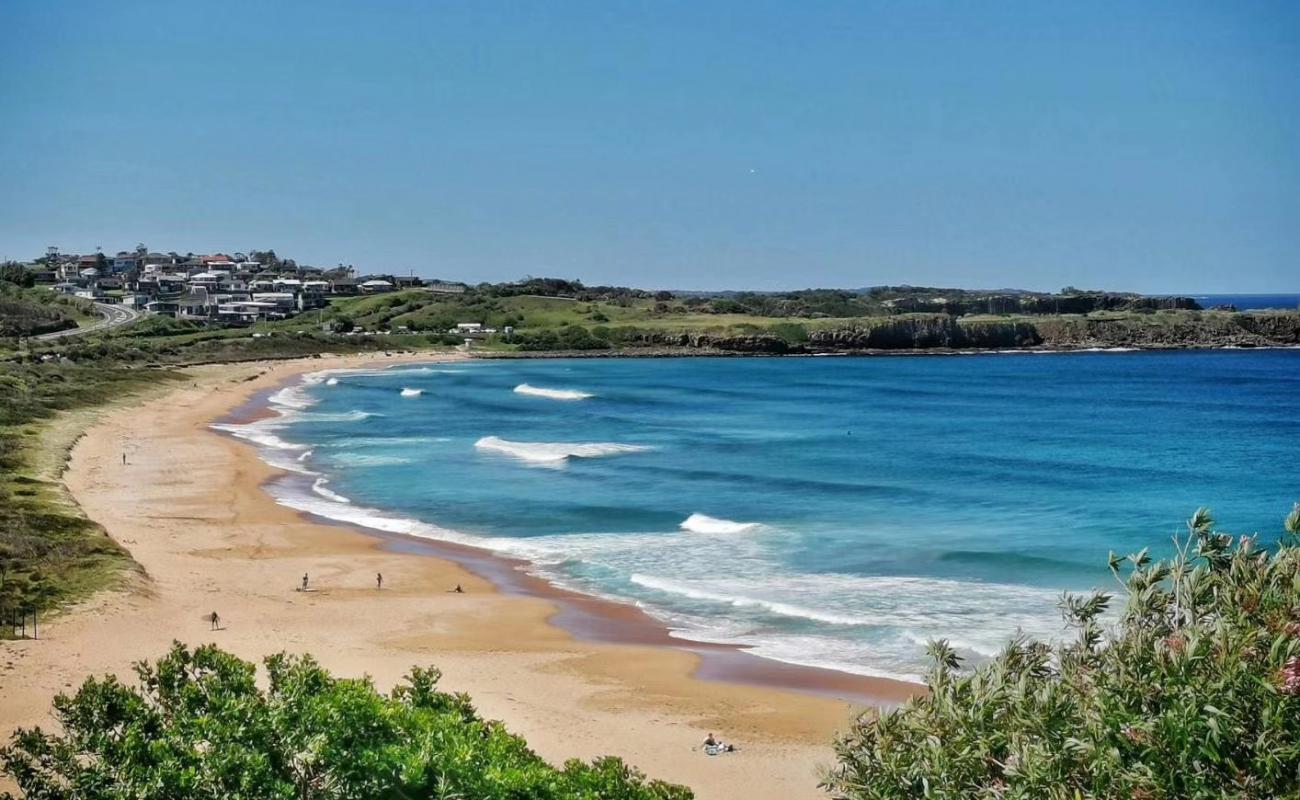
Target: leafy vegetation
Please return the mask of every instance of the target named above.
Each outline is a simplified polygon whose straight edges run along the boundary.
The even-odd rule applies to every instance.
[[[1134,800],[1180,800],[1184,798],[1300,798],[1300,546],[1299,505],[1284,523],[1287,533],[1274,549],[1262,547],[1254,537],[1234,538],[1216,531],[1207,511],[1197,511],[1171,559],[1152,562],[1145,551],[1124,560],[1112,555],[1111,568],[1128,598],[1116,627],[1108,635],[1101,619],[1112,598],[1104,594],[1062,599],[1063,614],[1078,635],[1058,647],[1022,639],[1011,642],[995,661],[963,676],[953,650],[943,641],[930,645],[935,665],[927,680],[930,692],[898,709],[862,717],[838,744],[838,764],[825,781],[833,796],[850,800],[1006,798],[1130,798]]]
[[[264,660],[266,688],[258,685],[256,667],[210,645],[191,650],[177,643],[163,659],[137,665],[138,686],[127,686],[112,677],[87,680],[74,695],[58,695],[53,704],[62,733],[20,729],[11,746],[0,751],[0,769],[12,777],[27,797],[51,800],[148,800],[168,798],[267,800],[309,800],[455,798],[482,800],[688,800],[693,794],[687,788],[650,780],[615,757],[586,763],[572,759],[559,770],[545,762],[499,723],[480,719],[467,696],[438,691],[439,671],[417,667],[389,696],[379,694],[369,680],[336,679],[309,657],[272,656]]]
[[[32,336],[76,327],[81,320],[88,319],[94,315],[89,301],[54,294],[49,289],[24,287],[21,283],[13,283],[0,279],[0,338]]]

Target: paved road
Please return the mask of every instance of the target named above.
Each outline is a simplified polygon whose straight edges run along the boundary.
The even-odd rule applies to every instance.
[[[96,302],[94,304],[102,319],[98,322],[85,326],[39,335],[33,338],[40,340],[49,340],[74,337],[102,331],[130,324],[142,316],[142,312],[130,307]]]

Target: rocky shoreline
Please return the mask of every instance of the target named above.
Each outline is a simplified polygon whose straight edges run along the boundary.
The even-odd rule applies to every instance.
[[[479,352],[478,357],[659,357],[757,355],[907,355],[1020,351],[1031,352],[1281,348],[1300,347],[1300,312],[1218,313],[1164,320],[1135,317],[1112,319],[1056,317],[1041,320],[967,321],[947,315],[884,320],[876,324],[809,331],[803,341],[770,333],[726,334],[671,332],[642,332],[623,346],[597,350],[518,352]]]

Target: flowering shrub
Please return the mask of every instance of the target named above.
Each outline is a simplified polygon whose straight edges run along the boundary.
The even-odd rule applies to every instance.
[[[824,781],[833,796],[847,800],[1013,798],[1180,800],[1187,798],[1300,798],[1300,547],[1295,547],[1300,525],[1300,505],[1286,519],[1286,532],[1276,547],[1262,548],[1254,537],[1234,538],[1218,532],[1205,509],[1194,514],[1171,559],[1153,562],[1145,551],[1124,559],[1112,554],[1109,564],[1127,599],[1117,624],[1109,630],[1100,619],[1112,599],[1105,594],[1062,598],[1062,612],[1078,635],[1058,647],[1017,638],[992,662],[962,675],[953,649],[941,640],[929,648],[936,664],[928,677],[929,693],[895,710],[862,716],[837,744],[838,763]]]

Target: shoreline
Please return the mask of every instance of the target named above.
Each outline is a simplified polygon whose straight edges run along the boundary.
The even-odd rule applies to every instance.
[[[699,347],[647,347],[627,349],[548,351],[473,350],[471,357],[480,360],[615,359],[728,358],[861,358],[937,356],[1046,355],[1102,355],[1236,351],[1300,350],[1300,344],[1245,345],[1241,344],[1096,345],[1070,346],[1035,346],[1012,348],[889,348],[801,351],[753,351],[727,350]]]
[[[207,427],[263,392],[305,372],[455,358],[434,352],[388,357],[372,355],[195,367],[165,393],[104,409],[74,447],[62,480],[72,496],[139,563],[142,577],[123,590],[103,592],[43,625],[41,639],[0,642],[0,740],[17,728],[51,724],[51,696],[74,689],[89,675],[115,674],[131,682],[133,661],[161,656],[174,640],[193,645],[212,642],[250,661],[278,651],[309,652],[339,676],[368,676],[384,691],[414,665],[438,666],[444,690],[468,692],[484,717],[501,720],[550,762],[615,754],[651,776],[691,786],[699,798],[820,798],[819,771],[834,761],[833,736],[846,728],[861,707],[841,700],[728,680],[716,681],[699,654],[674,645],[593,642],[577,638],[559,626],[561,605],[547,599],[495,590],[488,580],[443,557],[417,557],[351,528],[318,523],[278,503],[260,487],[279,474],[250,447]],[[739,753],[711,759],[692,750],[711,731],[738,745]],[[205,616],[219,610],[224,627],[210,632]],[[302,574],[311,574],[312,591],[295,590]],[[382,592],[374,588],[378,572],[385,576]],[[445,591],[460,582],[464,595]]]
[[[670,628],[632,603],[589,594],[561,586],[531,571],[532,562],[471,544],[388,531],[315,513],[279,502],[273,487],[290,485],[297,494],[312,493],[313,477],[285,470],[262,458],[262,447],[222,428],[218,433],[252,450],[277,473],[262,483],[262,488],[275,502],[316,523],[337,526],[377,540],[393,552],[449,560],[490,582],[502,594],[539,598],[555,605],[555,612],[547,621],[581,640],[595,643],[669,647],[694,654],[701,659],[693,676],[713,682],[734,683],[801,692],[871,707],[894,707],[925,688],[919,683],[887,676],[854,673],[828,668],[781,661],[751,654],[744,645],[694,640],[687,635],[675,636]],[[297,384],[312,372],[302,372],[255,394],[231,413],[211,422],[222,425],[240,425],[278,416],[269,396]]]

